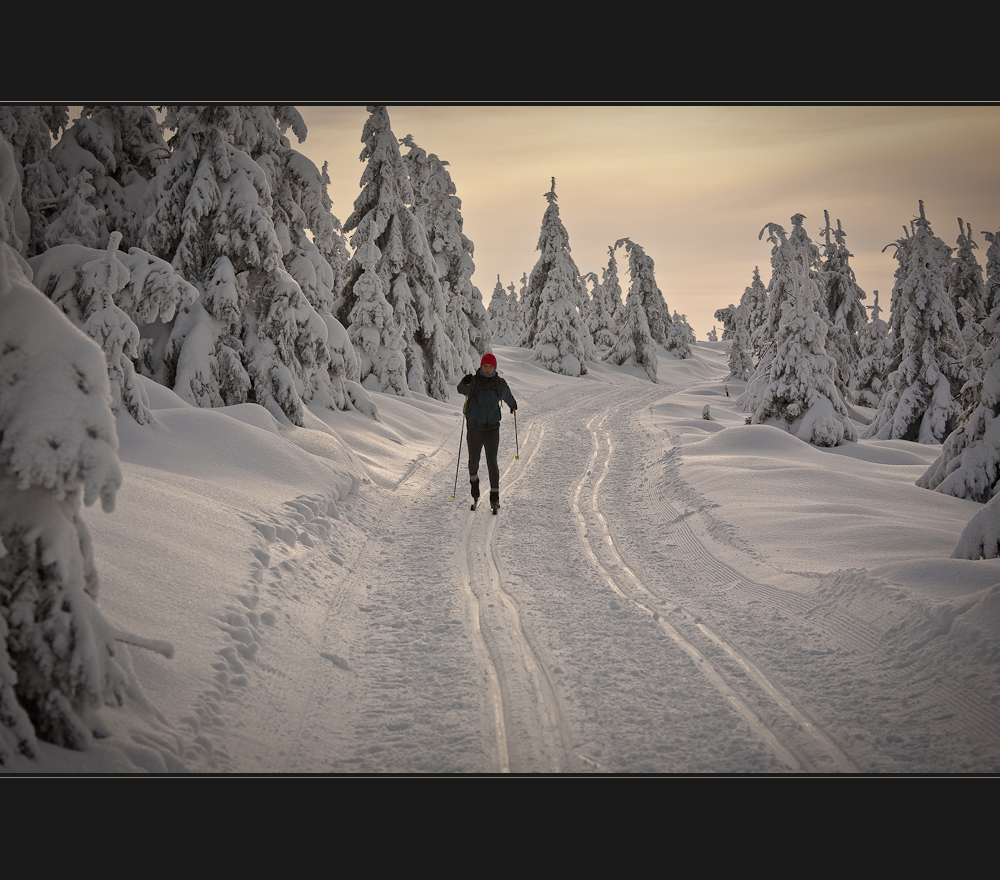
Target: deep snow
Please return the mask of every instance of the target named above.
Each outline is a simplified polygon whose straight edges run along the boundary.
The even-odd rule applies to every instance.
[[[868,439],[830,449],[815,448],[774,427],[746,425],[722,343],[698,343],[687,361],[659,352],[658,385],[638,369],[593,363],[583,378],[559,376],[533,365],[531,351],[498,347],[499,368],[519,401],[517,426],[505,410],[501,449],[501,512],[469,511],[459,394],[449,402],[375,394],[381,422],[356,412],[314,417],[304,429],[279,424],[258,405],[201,410],[145,379],[154,425],[118,418],[124,479],[113,513],[85,510],[101,581],[100,608],[115,625],[173,651],[129,647],[135,680],[128,704],[101,710],[112,735],[80,753],[43,745],[39,760],[15,759],[4,773],[518,773],[896,773],[997,772],[1000,763],[1000,560],[951,560],[961,529],[982,506],[915,486],[941,446]]]

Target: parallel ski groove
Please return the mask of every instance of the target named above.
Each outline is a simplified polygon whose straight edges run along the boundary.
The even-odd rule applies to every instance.
[[[598,500],[599,490],[610,469],[613,447],[609,433],[604,432],[605,445],[601,476],[595,480],[588,480],[601,451],[600,437],[593,424],[599,420],[599,428],[608,417],[611,411],[592,419],[586,424],[593,437],[593,452],[585,475],[578,485],[573,505],[580,525],[580,538],[612,589],[653,617],[664,632],[688,653],[713,684],[748,722],[755,733],[768,743],[777,758],[791,769],[815,769],[809,760],[781,741],[739,692],[730,686],[725,677],[693,642],[636,596],[636,592],[652,601],[657,599],[625,561],[614,540],[607,522],[600,510]],[[809,735],[840,772],[854,772],[856,768],[851,760],[829,736],[817,726],[812,718],[795,704],[746,656],[699,622],[697,628],[712,644],[721,649],[740,666],[750,679],[797,725]],[[596,520],[612,565],[622,571],[634,590],[625,590],[604,564],[599,561],[579,498],[587,482],[593,482],[590,497],[591,514]],[[706,562],[718,563],[718,570],[729,576],[737,573],[710,555],[692,534],[684,549]]]

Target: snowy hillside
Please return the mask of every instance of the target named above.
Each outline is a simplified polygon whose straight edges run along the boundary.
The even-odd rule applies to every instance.
[[[747,425],[721,343],[698,343],[690,359],[676,360],[660,347],[657,384],[640,368],[592,364],[583,378],[558,375],[533,364],[531,350],[498,347],[499,369],[518,399],[517,427],[506,410],[501,434],[501,512],[469,511],[460,401],[375,394],[380,422],[352,410],[288,427],[254,404],[202,410],[143,378],[155,423],[141,427],[126,414],[118,417],[123,481],[113,513],[87,508],[104,615],[119,628],[151,643],[128,648],[134,680],[125,706],[100,711],[109,735],[82,752],[42,745],[39,759],[13,758],[4,773],[519,773],[931,773],[1000,771],[1000,562],[950,559],[963,528],[982,505],[915,486],[941,446],[871,439],[822,450],[769,425]]]

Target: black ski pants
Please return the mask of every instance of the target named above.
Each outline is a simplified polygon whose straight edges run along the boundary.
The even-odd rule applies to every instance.
[[[499,470],[497,458],[498,454],[500,433],[499,425],[485,428],[474,427],[470,424],[467,431],[467,443],[469,455],[469,469],[471,489],[473,497],[479,498],[479,470],[481,454],[485,450],[491,490],[491,495],[498,497],[499,489]]]

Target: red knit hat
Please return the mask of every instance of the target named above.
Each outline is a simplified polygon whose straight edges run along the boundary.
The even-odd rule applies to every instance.
[[[487,353],[483,355],[481,362],[481,366],[489,364],[496,368],[497,364],[496,357],[491,353]]]

